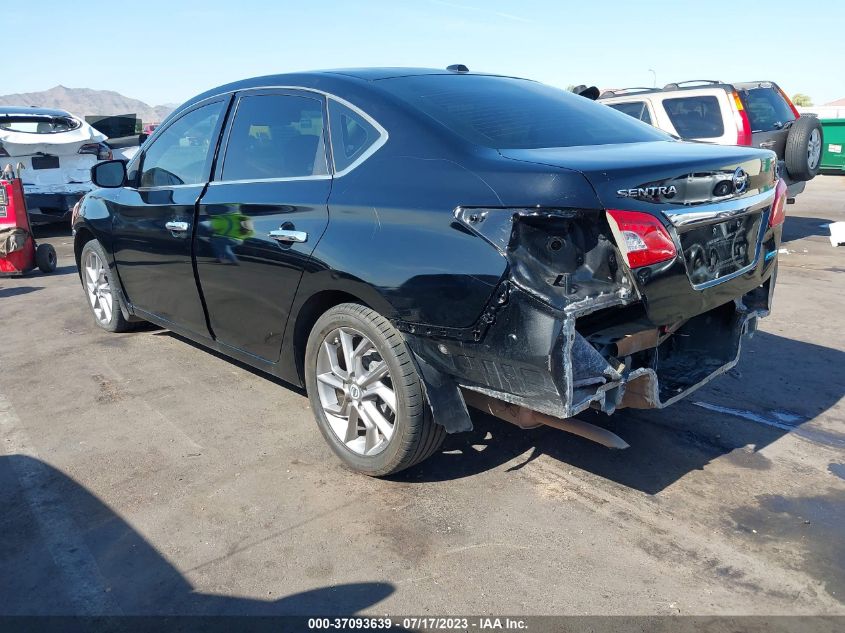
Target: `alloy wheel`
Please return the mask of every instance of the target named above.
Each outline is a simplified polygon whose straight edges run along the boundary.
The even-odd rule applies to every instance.
[[[818,129],[813,129],[808,142],[808,166],[810,170],[814,170],[818,165],[820,160],[822,145],[821,136]]]
[[[350,327],[341,327],[330,331],[321,344],[317,357],[316,377],[319,400],[333,432],[348,449],[357,454],[368,456],[375,455],[386,448],[394,432],[397,413],[396,395],[388,366],[370,339],[362,333]]]
[[[84,265],[84,282],[91,306],[95,316],[99,323],[106,325],[111,322],[113,310],[113,297],[108,279],[106,275],[106,267],[96,252],[91,251],[86,254]]]

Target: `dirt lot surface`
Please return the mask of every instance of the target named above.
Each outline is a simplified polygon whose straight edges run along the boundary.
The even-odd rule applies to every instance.
[[[451,436],[435,458],[390,480],[367,479],[343,469],[319,435],[304,393],[201,349],[160,329],[112,335],[95,327],[75,271],[70,234],[54,228],[41,233],[59,252],[59,271],[0,282],[0,614],[370,613],[375,614],[845,614],[845,247],[831,247],[824,224],[845,219],[845,177],[817,177],[788,212],[774,311],[745,349],[743,362],[733,371],[670,409],[585,416],[625,437],[631,448],[615,452],[554,429],[525,431],[477,414],[473,433]]]

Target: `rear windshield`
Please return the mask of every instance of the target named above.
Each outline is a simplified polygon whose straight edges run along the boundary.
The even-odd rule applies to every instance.
[[[663,100],[663,105],[672,124],[682,139],[689,139],[714,138],[723,136],[724,130],[722,115],[718,100],[715,96],[689,96],[691,97],[669,98]]]
[[[753,132],[764,131],[771,131],[783,128],[783,125],[796,119],[789,105],[777,89],[773,87],[755,88],[740,91],[739,93],[749,120]]]
[[[25,115],[4,115],[0,114],[0,130],[5,130],[16,132],[47,134],[65,132],[79,128],[81,126],[81,122],[71,117],[53,116]]]
[[[583,97],[528,80],[475,75],[424,75],[395,78],[381,81],[381,86],[472,143],[496,149],[524,149],[629,143],[668,140],[669,136],[628,116]]]

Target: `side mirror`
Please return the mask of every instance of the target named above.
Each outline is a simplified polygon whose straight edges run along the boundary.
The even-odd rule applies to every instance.
[[[91,177],[92,181],[96,186],[104,188],[115,188],[123,186],[126,181],[126,165],[124,161],[120,160],[108,160],[97,164],[91,168]]]

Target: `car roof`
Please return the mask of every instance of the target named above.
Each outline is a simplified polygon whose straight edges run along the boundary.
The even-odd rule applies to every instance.
[[[498,77],[509,77],[488,73],[451,71],[445,68],[393,67],[373,67],[369,68],[332,69],[268,75],[248,78],[212,88],[184,102],[169,115],[168,119],[202,101],[228,93],[251,89],[278,86],[294,86],[331,92],[345,87],[360,86],[364,83],[368,83],[401,77],[429,75],[468,75]]]
[[[411,76],[430,75],[449,75],[453,74],[468,75],[502,76],[494,73],[471,72],[469,71],[460,72],[454,71],[444,68],[437,69],[433,68],[411,67],[373,67],[371,68],[333,69],[321,71],[315,71],[315,74],[322,74],[343,75],[371,81]]]
[[[7,115],[23,115],[46,116],[67,116],[72,117],[73,115],[66,111],[58,109],[44,108],[29,106],[0,106],[0,116]]]
[[[732,82],[728,83],[719,81],[701,80],[695,80],[687,82],[670,83],[661,88],[645,88],[638,87],[609,90],[603,91],[599,98],[604,99],[628,97],[680,91],[687,91],[707,89],[719,89],[731,92],[735,90],[746,90],[756,88],[762,88],[777,87],[777,83],[769,81]]]

